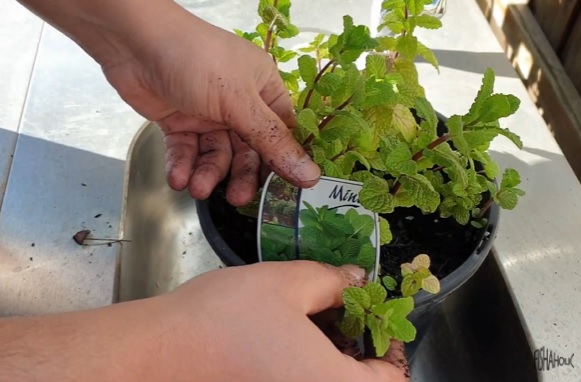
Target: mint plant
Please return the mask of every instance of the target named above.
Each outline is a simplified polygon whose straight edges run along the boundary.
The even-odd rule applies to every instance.
[[[494,203],[505,209],[514,209],[525,192],[518,188],[521,178],[515,169],[501,169],[488,152],[491,142],[501,135],[522,149],[521,138],[501,125],[499,121],[514,114],[521,102],[513,95],[494,92],[495,74],[491,68],[485,71],[480,88],[467,113],[454,115],[441,122],[419,82],[415,60],[419,55],[439,71],[438,61],[433,52],[419,40],[415,34],[418,28],[437,29],[441,27],[441,20],[421,12],[432,0],[384,0],[382,6],[387,11],[378,30],[390,30],[391,36],[372,37],[368,27],[354,24],[352,17],[344,15],[342,33],[329,35],[319,34],[307,46],[294,50],[283,48],[284,41],[300,33],[290,18],[291,0],[259,0],[258,12],[261,21],[252,32],[235,31],[238,35],[253,42],[271,55],[276,64],[295,62],[295,70],[279,72],[292,99],[297,118],[294,136],[310,154],[326,176],[357,181],[363,184],[359,197],[362,206],[381,215],[379,221],[381,245],[392,242],[390,223],[383,217],[399,208],[417,208],[423,213],[453,219],[460,224],[481,228],[487,225],[487,212]],[[385,354],[391,338],[407,341],[415,336],[415,330],[405,317],[413,308],[413,295],[422,289],[432,294],[440,290],[439,280],[429,272],[430,258],[421,254],[410,263],[402,264],[401,298],[386,299],[388,293],[396,290],[398,284],[392,276],[383,277],[382,283],[371,283],[364,288],[348,288],[344,295],[346,310],[341,326],[346,333],[359,336],[365,329],[370,330],[378,355]],[[367,264],[370,250],[366,243],[358,242],[359,252],[354,252],[356,238],[349,236],[354,226],[346,224],[355,216],[340,218],[327,210],[308,209],[301,219],[305,225],[302,234],[304,246],[303,257],[336,264],[349,260]],[[282,248],[276,248],[277,254],[286,253]],[[334,235],[320,234],[326,230]],[[363,61],[363,67],[356,66]]]
[[[375,266],[376,254],[376,249],[371,239],[375,224],[373,217],[369,215],[360,215],[353,207],[344,214],[340,213],[335,209],[331,209],[327,206],[316,208],[304,201],[305,208],[299,212],[299,218],[303,225],[299,230],[299,242],[300,258],[306,260],[313,260],[339,266],[346,264],[354,264],[364,268],[367,272],[371,272]]]
[[[521,103],[515,96],[494,93],[494,71],[486,69],[481,87],[469,111],[462,115],[453,115],[445,122],[445,131],[438,135],[438,119],[420,84],[414,60],[420,55],[438,70],[438,62],[432,51],[420,42],[414,34],[417,28],[437,29],[442,26],[439,19],[421,13],[428,0],[385,0],[382,7],[388,11],[379,29],[388,28],[396,36],[372,38],[369,29],[363,25],[354,25],[351,16],[344,16],[342,33],[338,35],[317,35],[310,45],[297,51],[289,51],[279,45],[279,41],[296,36],[297,30],[290,20],[290,0],[260,0],[259,11],[262,21],[252,33],[236,32],[241,36],[254,42],[269,52],[277,63],[287,62],[296,58],[297,69],[280,73],[294,102],[298,124],[293,133],[321,167],[324,175],[364,182],[359,197],[364,208],[386,215],[399,207],[416,207],[425,213],[437,213],[443,218],[452,217],[461,224],[471,224],[480,227],[486,225],[485,213],[489,204],[498,203],[502,208],[513,209],[524,191],[517,188],[516,170],[510,169],[503,174],[512,178],[500,182],[511,185],[512,190],[500,192],[494,180],[499,176],[499,166],[487,153],[490,143],[500,134],[521,148],[523,143],[517,135],[500,126],[499,120],[515,113]],[[365,54],[365,67],[361,70],[354,63]],[[382,220],[382,234],[389,236],[387,222]]]

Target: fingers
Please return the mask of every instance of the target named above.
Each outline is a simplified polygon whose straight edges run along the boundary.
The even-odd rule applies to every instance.
[[[208,198],[218,183],[222,181],[228,173],[232,157],[232,149],[227,131],[223,130],[219,130],[201,135],[199,139],[199,157],[195,165],[195,169],[189,183],[189,189],[190,195],[194,198],[202,200]]]
[[[390,348],[386,355],[380,359],[370,359],[362,361],[371,371],[372,373],[376,375],[378,381],[409,382],[410,378],[409,369],[405,352],[405,347],[403,343],[398,341],[392,340],[390,346]]]
[[[229,133],[233,154],[230,179],[227,190],[227,199],[229,203],[235,206],[241,206],[249,203],[254,197],[257,191],[259,182],[258,175],[261,161],[258,154],[254,151],[245,143],[241,139],[236,133],[230,131]]]
[[[164,140],[166,147],[166,152],[165,157],[166,165],[165,170],[167,182],[172,189],[179,191],[185,189],[189,182],[191,173],[198,154],[198,134],[191,132],[176,133],[165,136]]]
[[[292,305],[296,305],[301,311],[308,315],[316,314],[330,308],[337,308],[342,306],[342,291],[349,286],[363,286],[367,281],[364,270],[354,265],[348,265],[337,268],[332,266],[311,261],[292,261],[278,264],[278,266],[283,267],[279,282],[281,295]]]
[[[260,154],[261,158],[280,176],[294,185],[300,187],[311,187],[316,184],[320,176],[320,169],[305,152],[301,146],[294,138],[288,128],[277,114],[271,110],[258,94],[249,94],[247,99],[243,103],[238,99],[225,103],[229,105],[237,105],[234,110],[228,110],[226,122],[250,147]]]

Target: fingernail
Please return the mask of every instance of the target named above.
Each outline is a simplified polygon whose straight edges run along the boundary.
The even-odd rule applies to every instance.
[[[321,171],[319,166],[315,163],[314,163],[310,157],[306,156],[298,162],[296,166],[291,170],[291,177],[296,181],[300,183],[306,183],[310,184],[317,181],[321,175]]]
[[[367,282],[368,278],[364,269],[359,267],[355,265],[347,264],[349,265],[344,265],[339,268],[344,277],[349,280],[349,285],[353,287],[360,287],[364,286]]]

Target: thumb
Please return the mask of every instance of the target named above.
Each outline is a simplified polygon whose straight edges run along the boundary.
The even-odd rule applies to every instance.
[[[281,119],[262,99],[259,94],[252,93],[241,99],[233,99],[224,105],[237,105],[237,110],[229,110],[225,111],[227,125],[231,128],[255,151],[260,155],[263,162],[284,179],[296,186],[304,188],[315,186],[321,174],[319,166],[315,164],[302,147],[294,138],[288,127]]]
[[[299,260],[280,263],[284,268],[284,282],[280,283],[282,294],[292,306],[297,306],[299,310],[307,315],[312,315],[331,308],[338,308],[343,306],[342,295],[343,290],[348,287],[361,287],[367,283],[367,277],[364,270],[354,265],[345,265],[341,267],[336,267],[326,264],[310,261]]]

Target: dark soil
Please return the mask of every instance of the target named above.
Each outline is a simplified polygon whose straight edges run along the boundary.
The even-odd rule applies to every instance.
[[[452,219],[441,219],[436,214],[424,215],[418,209],[410,208],[403,208],[383,217],[389,221],[394,239],[390,244],[381,247],[381,275],[390,275],[401,282],[400,265],[405,262],[411,262],[414,257],[419,254],[429,254],[431,261],[431,271],[440,280],[458,268],[472,253],[477,247],[483,235],[485,228],[477,229],[470,225],[462,226]],[[208,206],[211,218],[221,236],[230,248],[247,264],[258,262],[257,243],[257,220],[240,214],[237,210],[226,202],[224,196],[224,189],[222,185],[210,197]]]

